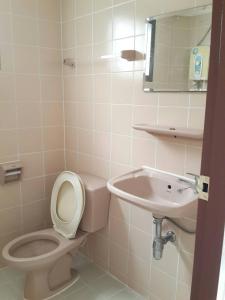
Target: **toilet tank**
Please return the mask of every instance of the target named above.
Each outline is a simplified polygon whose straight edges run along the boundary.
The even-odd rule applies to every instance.
[[[108,221],[109,207],[110,197],[110,193],[107,189],[106,182],[105,180],[99,177],[84,173],[80,173],[79,176],[80,176],[85,187],[85,207],[82,219],[79,228],[84,231],[92,233],[97,231],[101,229],[106,226]]]

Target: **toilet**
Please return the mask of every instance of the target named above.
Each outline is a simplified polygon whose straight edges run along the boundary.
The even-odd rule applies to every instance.
[[[57,178],[54,184],[51,197],[51,215],[53,228],[42,230],[24,235],[9,242],[3,249],[2,255],[8,265],[21,270],[26,271],[26,278],[24,290],[24,299],[29,300],[39,300],[50,299],[64,291],[75,283],[79,279],[79,275],[76,270],[72,269],[72,259],[79,249],[85,242],[88,235],[101,229],[106,226],[108,218],[110,195],[107,189],[105,180],[101,178],[87,174],[77,174],[67,171],[63,171]]]

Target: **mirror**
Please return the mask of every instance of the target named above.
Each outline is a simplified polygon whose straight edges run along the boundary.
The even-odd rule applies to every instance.
[[[208,5],[184,10],[149,18],[146,21],[146,51],[145,56],[146,60],[144,78],[144,92],[203,92],[207,91],[208,72],[210,51],[211,31],[212,5]]]

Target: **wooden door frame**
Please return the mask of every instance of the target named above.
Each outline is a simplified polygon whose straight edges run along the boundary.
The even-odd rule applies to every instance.
[[[202,159],[201,174],[210,177],[209,202],[199,200],[198,209],[196,240],[194,263],[192,282],[191,300],[216,300],[217,296],[218,284],[222,251],[225,219],[225,15],[225,0],[213,0],[213,10],[212,33],[210,63],[209,73],[208,92],[207,97]]]

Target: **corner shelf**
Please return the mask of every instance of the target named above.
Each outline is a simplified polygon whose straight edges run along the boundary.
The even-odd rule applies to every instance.
[[[150,134],[156,135],[171,136],[175,138],[179,137],[184,138],[188,138],[192,139],[201,140],[203,139],[203,130],[197,129],[193,129],[177,127],[156,126],[155,126],[148,124],[135,124],[134,123],[133,128],[137,130],[144,131]]]

